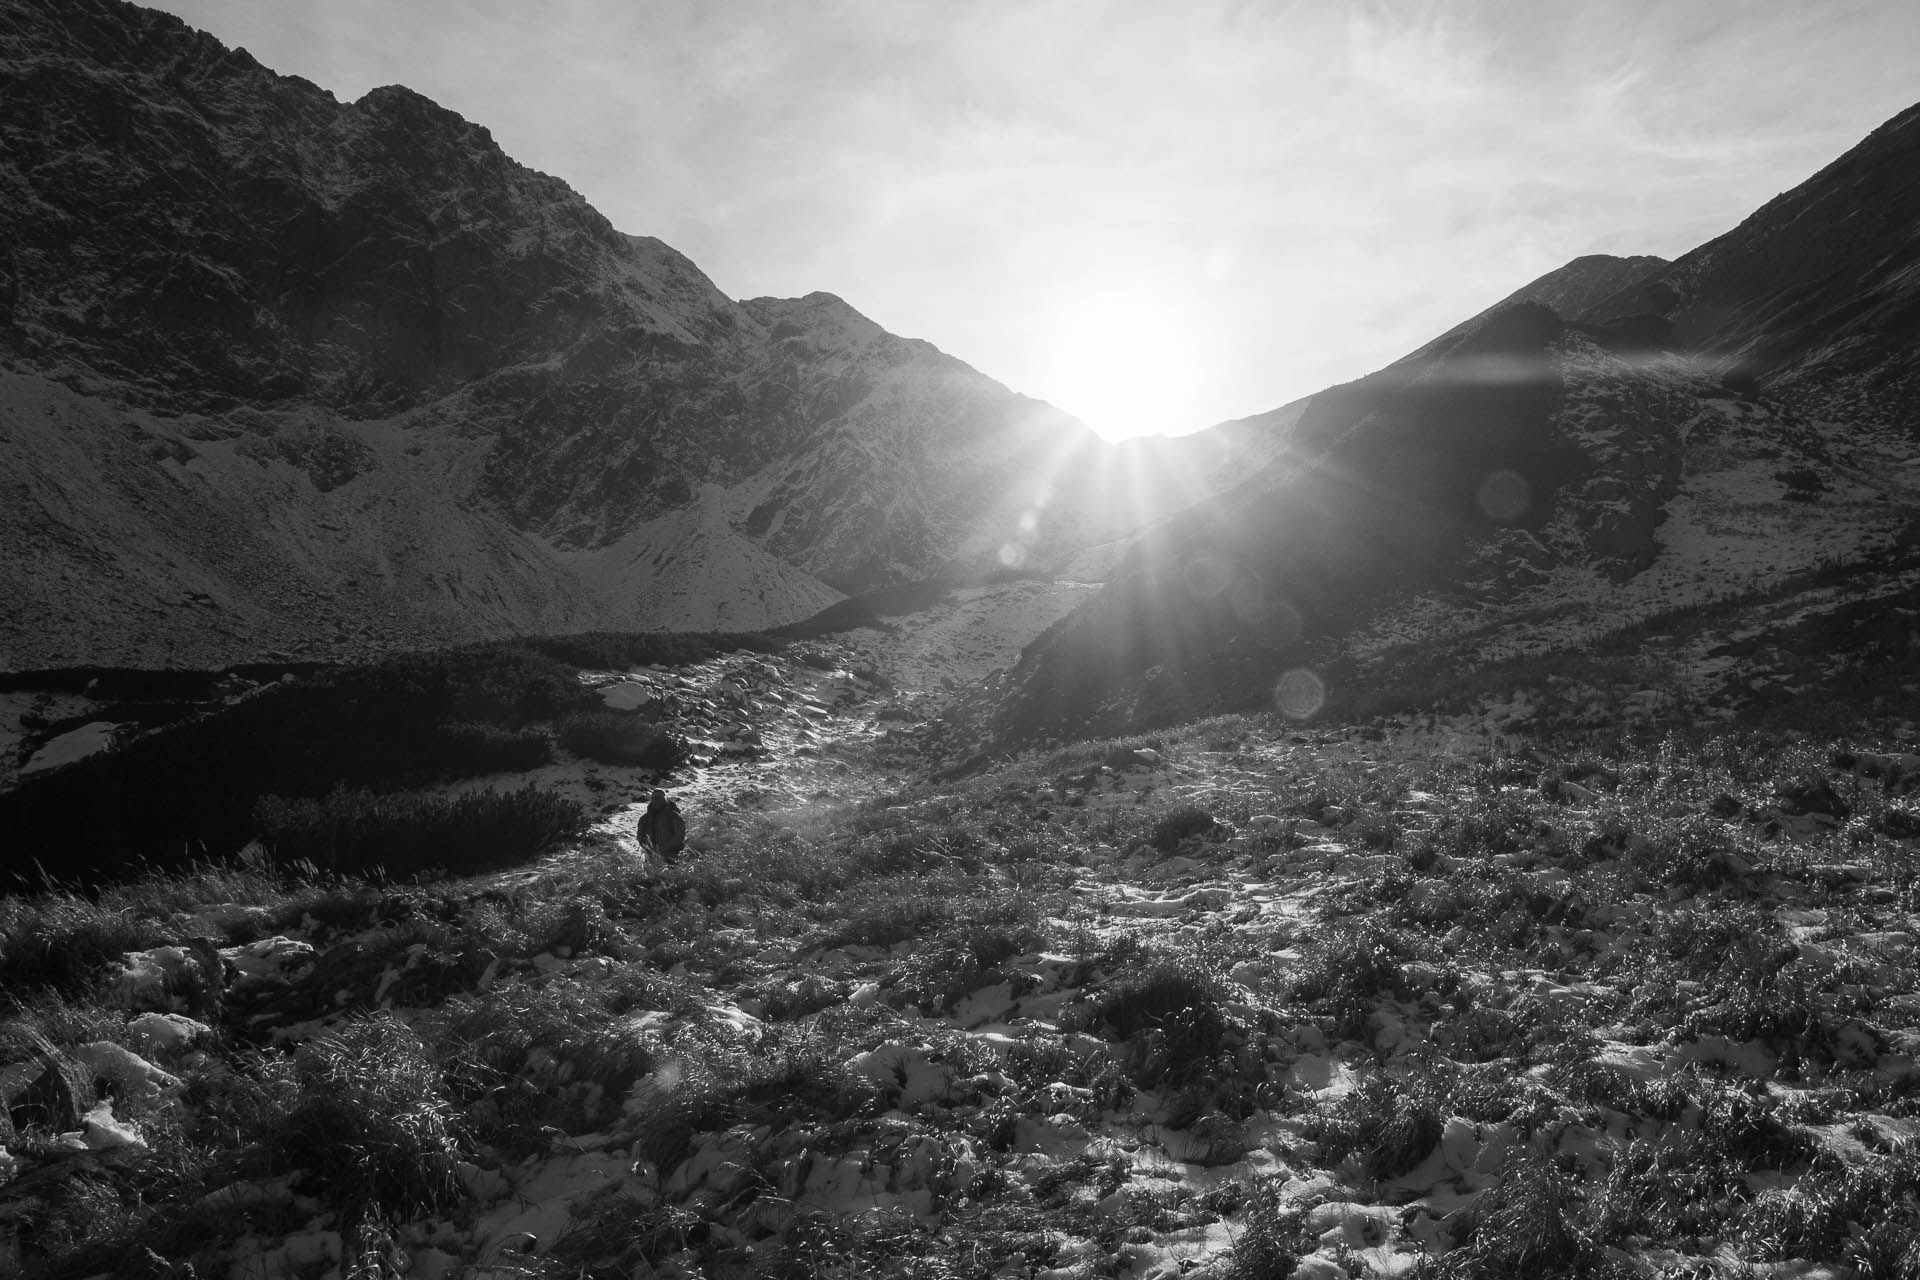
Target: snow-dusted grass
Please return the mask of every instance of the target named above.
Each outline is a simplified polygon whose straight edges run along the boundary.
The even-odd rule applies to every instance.
[[[1893,739],[1825,743],[1755,734],[1615,744],[1520,743],[1445,721],[1306,731],[1275,715],[1228,716],[1143,738],[1079,744],[936,783],[902,783],[859,701],[791,719],[846,736],[843,748],[709,768],[689,805],[700,839],[673,867],[643,861],[609,828],[529,867],[409,885],[287,879],[266,869],[157,876],[94,900],[72,893],[10,898],[3,909],[11,1061],[30,1069],[119,1041],[179,1076],[182,1090],[111,1112],[150,1148],[113,1159],[141,1172],[98,1193],[30,1197],[34,1275],[91,1276],[158,1240],[202,1274],[398,1273],[400,1252],[448,1269],[510,1261],[516,1274],[1175,1275],[1396,1273],[1628,1275],[1653,1264],[1893,1268],[1920,1224],[1901,1192],[1920,1081],[1916,795]],[[352,1176],[299,1142],[323,1113],[328,1127],[397,1154]],[[851,772],[846,798],[767,804],[772,779],[833,764]],[[624,676],[688,700],[785,661],[735,656],[704,677]],[[197,1012],[209,1028],[166,1051],[133,1030],[153,1008]],[[41,1177],[63,1135],[41,1127],[9,1144],[22,1178]],[[331,1067],[379,1052],[383,1069],[344,1094]],[[215,1203],[251,1205],[252,1233],[205,1222]],[[60,968],[30,944],[45,935],[90,962]],[[786,696],[820,710],[806,682]]]

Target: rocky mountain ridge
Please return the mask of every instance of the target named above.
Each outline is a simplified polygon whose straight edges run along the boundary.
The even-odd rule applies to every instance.
[[[1915,335],[1920,332],[1920,275],[1914,270],[1920,223],[1920,104],[1897,115],[1807,181],[1768,202],[1736,228],[1684,255],[1661,271],[1590,308],[1578,318],[1601,323],[1651,315],[1669,327],[1670,342],[1721,374],[1817,416],[1893,426],[1911,432],[1920,421],[1920,378],[1916,377]]]
[[[1728,234],[1677,260],[1579,259],[1378,373],[1309,398],[1274,462],[1231,491],[1144,534],[1105,588],[1036,642],[990,700],[999,740],[1133,730],[1274,700],[1290,679],[1310,687],[1306,714],[1334,699],[1365,700],[1410,661],[1435,675],[1583,643],[1738,596],[1778,625],[1775,592],[1811,573],[1840,574],[1865,598],[1905,599],[1920,508],[1908,298],[1920,245],[1920,184],[1903,161],[1920,142],[1920,111],[1909,111]]]
[[[759,627],[802,618],[842,595],[964,566],[1049,564],[1200,495],[1198,487],[1131,507],[1106,486],[1111,454],[1084,426],[920,342],[892,336],[834,296],[730,301],[688,260],[656,239],[621,234],[562,182],[506,158],[486,130],[397,85],[344,104],[166,16],[112,0],[9,0],[0,10],[6,90],[0,93],[0,343],[5,537],[30,552],[0,571],[11,599],[0,659],[13,668],[105,661],[203,665],[283,652],[324,657],[501,634],[606,628]]]

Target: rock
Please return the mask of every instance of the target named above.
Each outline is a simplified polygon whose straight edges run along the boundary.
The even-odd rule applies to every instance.
[[[148,1145],[135,1129],[115,1117],[111,1103],[103,1101],[90,1108],[80,1119],[81,1123],[77,1136],[82,1149],[93,1151],[110,1151],[126,1149],[145,1150]],[[75,1135],[62,1133],[61,1138],[71,1140]]]
[[[42,1070],[29,1084],[4,1102],[16,1129],[39,1128],[59,1133],[79,1129],[98,1100],[93,1084],[86,1071],[69,1057],[54,1050],[40,1054]]]
[[[112,1085],[120,1096],[131,1102],[149,1102],[180,1091],[184,1087],[181,1080],[120,1045],[109,1041],[98,1041],[77,1047],[71,1054],[74,1062],[91,1073],[92,1079]]]
[[[1781,787],[1776,793],[1776,805],[1782,812],[1790,815],[1815,814],[1844,820],[1851,812],[1851,806],[1837,794],[1825,780],[1802,781]]]

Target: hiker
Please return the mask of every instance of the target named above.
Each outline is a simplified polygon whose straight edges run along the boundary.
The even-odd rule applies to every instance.
[[[638,836],[642,848],[657,854],[663,863],[670,863],[685,845],[686,826],[677,806],[662,789],[654,788],[646,808],[638,824]]]

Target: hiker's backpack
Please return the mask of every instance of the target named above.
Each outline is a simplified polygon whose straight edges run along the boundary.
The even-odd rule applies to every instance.
[[[675,802],[667,799],[657,810],[650,811],[642,820],[642,839],[664,859],[669,859],[680,852],[685,844],[686,824]]]

